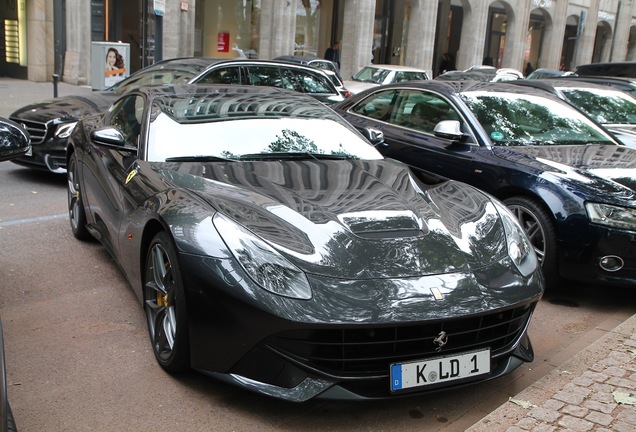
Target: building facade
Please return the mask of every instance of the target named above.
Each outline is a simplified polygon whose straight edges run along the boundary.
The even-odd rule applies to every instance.
[[[426,69],[434,77],[442,68],[465,69],[474,65],[488,64],[524,70],[528,63],[534,68],[563,69],[569,70],[580,64],[604,61],[636,61],[636,20],[633,0],[260,0],[83,0],[5,0],[0,6],[0,17],[4,23],[0,37],[0,75],[49,82],[54,74],[73,84],[91,84],[91,68],[103,64],[90,57],[93,42],[121,42],[126,46],[129,60],[128,71],[132,72],[162,59],[184,56],[230,57],[240,55],[265,59],[288,54],[321,56],[333,42],[340,41],[341,75],[347,77],[369,63],[401,64]]]

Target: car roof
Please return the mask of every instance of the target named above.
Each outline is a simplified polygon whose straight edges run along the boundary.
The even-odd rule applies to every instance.
[[[370,64],[363,67],[364,68],[373,68],[389,70],[396,71],[404,71],[423,72],[427,72],[423,69],[413,67],[400,65],[384,64]]]
[[[552,97],[543,90],[535,89],[529,86],[525,87],[514,84],[521,80],[499,82],[468,80],[453,81],[439,80],[427,80],[425,81],[412,81],[381,86],[374,89],[376,91],[388,90],[394,88],[418,88],[424,90],[436,91],[448,95],[455,93],[459,93],[473,91],[502,92],[527,94]]]
[[[274,58],[273,60],[290,61],[290,62],[307,63],[312,61],[321,60],[319,61],[329,62],[329,60],[322,59],[318,57],[312,56],[290,55],[287,55],[283,56],[279,56]]]
[[[137,91],[145,94],[167,114],[176,121],[180,123],[193,123],[232,118],[259,117],[333,118],[341,121],[337,115],[323,104],[311,97],[296,92],[275,87],[267,87],[236,85],[187,84],[183,85],[167,85],[143,87]]]

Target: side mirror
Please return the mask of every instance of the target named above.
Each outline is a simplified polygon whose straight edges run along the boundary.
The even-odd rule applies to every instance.
[[[125,147],[125,139],[122,133],[117,128],[113,127],[106,127],[101,129],[95,130],[90,133],[91,140],[97,144],[121,147]]]
[[[456,141],[460,141],[464,136],[463,132],[461,130],[461,125],[459,121],[455,120],[443,120],[436,125],[434,129],[434,134],[439,137],[449,139]]]
[[[382,131],[372,128],[362,128],[361,131],[362,135],[373,145],[377,147],[380,146],[386,146],[386,143],[384,141],[384,135]]]
[[[12,121],[4,118],[0,118],[0,161],[4,161],[25,155],[31,150],[30,142],[30,136],[26,130],[23,127]]]

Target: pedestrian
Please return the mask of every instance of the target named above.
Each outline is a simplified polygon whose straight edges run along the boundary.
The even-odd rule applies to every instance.
[[[335,41],[325,52],[324,57],[327,60],[329,60],[336,64],[337,68],[340,69],[340,53],[339,51],[340,45],[339,41]]]
[[[451,62],[450,54],[448,53],[444,53],[440,64],[438,75],[440,75],[452,69]]]
[[[530,62],[528,62],[525,68],[524,73],[526,77],[531,74],[534,70]]]

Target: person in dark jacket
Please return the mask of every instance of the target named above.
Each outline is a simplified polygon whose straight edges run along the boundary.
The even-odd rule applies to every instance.
[[[337,40],[325,51],[324,58],[331,61],[336,64],[337,67],[340,68],[340,54],[339,50],[340,44]]]

